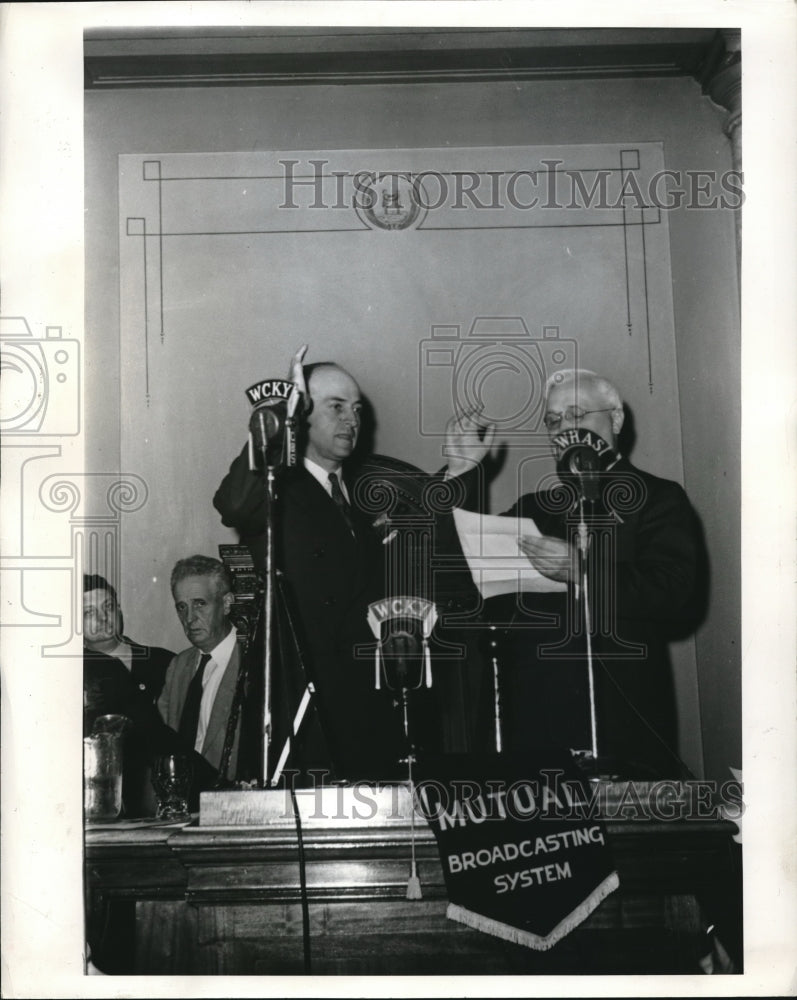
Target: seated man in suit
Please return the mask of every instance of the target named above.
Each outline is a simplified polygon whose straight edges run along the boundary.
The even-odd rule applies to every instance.
[[[177,561],[171,576],[171,588],[177,614],[191,646],[174,657],[167,671],[164,686],[157,703],[162,719],[214,767],[234,778],[236,769],[240,728],[239,722],[230,736],[227,761],[223,760],[240,663],[240,652],[235,631],[228,617],[234,599],[230,579],[224,566],[219,560],[199,555]]]
[[[385,691],[374,691],[373,659],[356,659],[355,646],[374,642],[365,620],[369,603],[386,596],[384,536],[370,516],[358,508],[347,471],[360,434],[362,401],[359,385],[349,373],[332,362],[301,366],[305,347],[294,358],[291,380],[307,384],[308,404],[300,441],[301,464],[281,470],[277,483],[275,559],[300,646],[304,669],[316,692],[290,764],[298,769],[331,767],[334,775],[351,779],[385,774],[401,757],[401,721]],[[267,520],[266,496],[262,471],[250,471],[247,447],[243,447],[213,499],[225,525],[236,528],[252,553],[256,568],[263,568]],[[276,714],[281,714],[284,734],[286,713],[292,718],[299,700],[294,670],[278,678],[273,695]],[[283,650],[292,645],[282,634]]]
[[[217,778],[217,772],[202,758],[171,728],[164,723],[152,699],[151,690],[144,678],[150,681],[160,690],[166,670],[135,673],[122,658],[102,652],[101,645],[116,643],[112,648],[118,648],[122,627],[114,590],[101,576],[88,575],[83,578],[87,588],[84,593],[84,634],[86,638],[83,662],[83,736],[91,736],[98,718],[109,715],[124,716],[128,721],[124,739],[122,789],[124,812],[129,818],[154,814],[156,804],[151,783],[151,766],[156,757],[169,754],[192,755],[194,774],[192,801],[196,806],[198,790],[213,787]],[[133,656],[133,666],[153,665],[146,655]],[[162,660],[168,651],[156,648],[155,662]],[[147,647],[133,646],[148,653]]]
[[[120,662],[130,674],[135,685],[153,702],[157,700],[162,688],[167,668],[174,654],[169,650],[155,646],[145,646],[135,642],[123,634],[124,625],[122,613],[115,590],[104,577],[94,574],[83,574],[83,624],[84,658],[88,659],[97,654],[103,654],[114,658]]]
[[[122,625],[114,590],[101,576],[84,576],[84,633],[85,639],[83,669],[83,735],[90,736],[99,718],[109,715],[123,716],[129,721],[124,732],[122,798],[124,815],[129,818],[154,816],[157,805],[151,780],[152,766],[156,758],[163,755],[181,754],[191,758],[193,773],[189,802],[191,810],[197,810],[200,791],[215,787],[218,777],[216,769],[163,721],[152,699],[152,689],[161,689],[166,668],[136,673],[136,667],[152,665],[152,659],[135,651],[148,649],[132,643],[133,655],[126,661],[101,651],[103,645],[112,650],[118,649]],[[92,897],[86,911],[86,933],[93,964],[104,973],[133,973],[135,960],[124,944],[128,916],[123,904],[120,911],[106,898],[101,907]],[[155,648],[158,667],[168,651]]]

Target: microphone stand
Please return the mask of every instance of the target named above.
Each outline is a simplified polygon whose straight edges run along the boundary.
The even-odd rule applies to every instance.
[[[499,663],[497,650],[496,625],[490,625],[490,634],[491,663],[493,674],[493,697],[494,719],[495,749],[497,753],[501,753],[503,748],[501,708],[500,677]]]
[[[261,410],[259,416],[262,444],[259,450],[265,472],[265,499],[266,517],[262,645],[263,661],[262,782],[264,788],[277,786],[283,773],[312,700],[315,695],[315,686],[306,678],[303,655],[296,629],[284,592],[280,589],[275,558],[275,521],[277,509],[275,490],[276,473],[279,467],[270,457],[264,417]],[[280,753],[273,771],[270,775],[271,754],[274,731],[273,704],[275,646],[282,629],[291,637],[304,686],[304,690]],[[293,416],[287,418],[287,426],[292,429]],[[322,734],[326,737],[326,729],[322,721]],[[283,617],[281,621],[278,612],[282,612]]]
[[[266,465],[266,537],[263,654],[263,673],[264,695],[262,741],[263,765],[263,785],[268,784],[270,746],[272,735],[273,638],[274,607],[275,599],[274,526],[275,492],[274,494],[275,470],[273,465]],[[266,462],[266,446],[263,450],[264,465]]]
[[[264,570],[262,577],[262,598],[250,630],[250,638],[253,642],[260,627],[263,631],[257,648],[262,652],[262,663],[253,663],[240,671],[222,752],[223,774],[231,753],[247,687],[252,677],[263,681],[262,699],[255,683],[256,717],[251,720],[251,731],[257,738],[257,746],[252,748],[245,768],[259,788],[276,787],[281,776],[315,691],[313,684],[307,679],[301,645],[285,594],[280,587],[280,577],[275,558],[275,522],[278,508],[275,488],[276,474],[282,466],[293,466],[295,459],[295,413],[289,401],[285,424],[285,439],[279,439],[280,417],[267,409],[256,409],[250,421],[248,448],[250,472],[262,472],[264,477],[265,539]],[[275,668],[283,666],[284,652],[281,642],[283,628],[293,641],[296,665],[305,688],[274,773],[270,776],[270,760],[275,732],[274,706]],[[286,679],[278,674],[275,682]]]
[[[266,522],[265,553],[264,622],[262,643],[263,661],[263,692],[262,741],[262,783],[265,788],[269,783],[269,759],[273,728],[272,702],[273,698],[274,634],[276,591],[276,574],[274,550],[275,482],[276,465],[270,453],[266,415],[262,409],[256,413],[259,424],[259,451],[265,475],[265,518]],[[253,443],[250,435],[250,468],[254,468]]]
[[[408,745],[410,754],[413,752],[413,745],[410,737],[409,720],[409,702],[408,689],[402,685],[401,692],[402,717],[403,723],[403,732]]]
[[[597,729],[592,642],[592,624],[589,597],[588,572],[589,537],[584,515],[584,497],[582,492],[579,497],[578,543],[581,597],[584,611],[583,615],[586,638],[587,665],[589,692],[591,751],[593,763],[598,764]]]

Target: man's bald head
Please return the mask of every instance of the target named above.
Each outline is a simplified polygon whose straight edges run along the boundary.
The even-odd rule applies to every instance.
[[[306,423],[307,433],[305,456],[330,472],[338,472],[342,463],[353,453],[358,438],[361,418],[362,402],[359,386],[352,376],[343,368],[331,362],[323,362],[306,366],[304,370],[308,391],[312,404]]]

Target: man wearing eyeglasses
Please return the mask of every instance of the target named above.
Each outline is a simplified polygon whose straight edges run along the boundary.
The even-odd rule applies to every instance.
[[[518,593],[488,600],[483,609],[485,620],[498,625],[504,745],[508,749],[540,756],[548,746],[593,753],[593,710],[599,762],[627,777],[681,777],[685,769],[676,752],[674,697],[667,642],[690,632],[701,612],[698,580],[702,541],[696,516],[681,486],[635,468],[617,448],[625,415],[621,397],[611,382],[585,369],[557,372],[547,381],[544,423],[553,446],[572,428],[590,432],[589,441],[605,443],[593,497],[585,502],[582,481],[573,476],[568,488],[523,494],[505,516],[533,519],[541,535],[519,537],[519,547],[542,576],[563,586],[557,591]],[[456,416],[449,429],[450,476],[465,474],[488,454],[495,431],[472,411]],[[586,536],[586,574],[579,552]],[[588,664],[592,661],[593,691],[591,696]]]

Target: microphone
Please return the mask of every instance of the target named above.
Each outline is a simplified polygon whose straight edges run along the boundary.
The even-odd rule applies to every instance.
[[[387,597],[369,605],[367,619],[377,642],[375,654],[375,689],[380,690],[383,680],[390,691],[417,689],[422,686],[432,687],[431,661],[428,640],[437,618],[437,611],[434,603],[425,599],[410,596]]]
[[[390,690],[411,689],[419,687],[422,682],[423,656],[423,645],[418,621],[411,619],[392,619],[383,630],[381,651],[387,685]]]
[[[267,379],[256,383],[245,391],[253,408],[249,423],[249,466],[251,471],[256,471],[263,467],[294,466],[296,462],[296,420],[302,404],[302,395],[296,383],[281,379]]]
[[[562,480],[576,484],[581,499],[592,501],[597,500],[600,494],[600,476],[618,457],[616,453],[606,441],[593,431],[582,428],[572,428],[556,436],[552,441],[552,445],[557,464],[557,472]]]
[[[375,652],[375,690],[381,690],[383,677],[388,690],[400,693],[404,737],[412,744],[410,720],[410,703],[409,692],[423,687],[432,688],[432,668],[428,640],[437,618],[436,605],[429,600],[410,596],[387,597],[369,605],[367,620],[377,641]]]
[[[254,436],[255,446],[262,450],[263,446],[274,440],[282,433],[284,426],[275,407],[262,406],[253,411],[249,424],[250,433]]]
[[[600,466],[598,456],[591,448],[584,446],[575,446],[568,450],[566,462],[568,471],[577,477],[581,493],[585,500],[597,500],[599,493],[599,485],[598,474]]]

